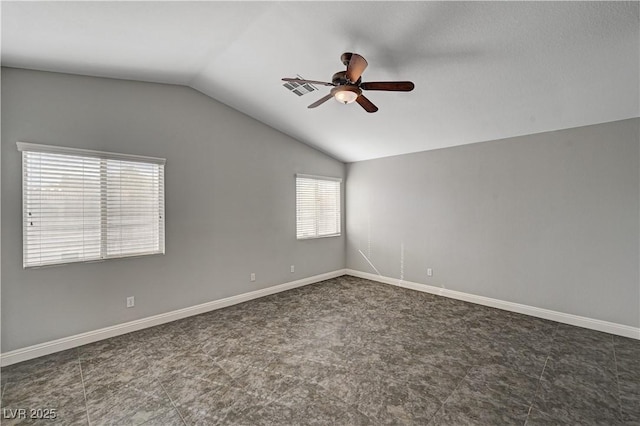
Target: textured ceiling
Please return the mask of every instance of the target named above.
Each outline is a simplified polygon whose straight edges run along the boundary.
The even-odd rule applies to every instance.
[[[6,66],[187,85],[339,159],[348,162],[618,120],[639,116],[639,2],[186,2],[3,2],[2,7],[2,65]],[[334,72],[345,69],[338,58],[345,51],[358,52],[370,62],[362,81],[412,80],[417,87],[411,93],[367,92],[367,97],[379,107],[378,113],[368,114],[356,104],[342,105],[332,101],[312,110],[305,107],[329,92],[327,88],[299,97],[282,88],[280,78],[300,76],[329,82]]]

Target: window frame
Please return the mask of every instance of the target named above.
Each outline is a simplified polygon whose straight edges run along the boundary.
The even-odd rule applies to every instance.
[[[338,237],[342,236],[342,212],[343,214],[342,205],[343,205],[342,198],[343,184],[342,186],[343,179],[338,177],[333,177],[307,174],[297,173],[295,176],[295,180],[296,228],[296,240],[300,241],[326,238]],[[337,203],[337,218],[338,228],[336,233],[319,235],[318,235],[316,231],[316,235],[299,237],[298,234],[299,217],[298,194],[298,178],[320,181],[331,182],[337,182],[338,186]],[[318,219],[316,216],[315,221],[317,226]]]
[[[165,185],[164,180],[166,159],[162,158],[118,153],[102,151],[23,142],[17,141],[16,146],[21,153],[22,211],[21,217],[22,221],[23,269],[31,269],[79,263],[90,263],[101,262],[114,259],[133,258],[160,254],[164,255],[166,251],[165,239],[166,233]],[[102,165],[107,165],[109,160],[139,163],[158,166],[158,192],[153,195],[158,197],[158,250],[133,252],[128,254],[117,254],[108,255],[107,225],[109,217],[108,210],[101,205],[100,216],[100,235],[99,239],[100,251],[100,257],[83,258],[76,260],[64,260],[39,264],[27,264],[27,211],[26,186],[25,153],[29,152],[62,155],[99,159]],[[107,201],[102,199],[108,186],[107,176],[101,173],[99,181],[101,203]]]

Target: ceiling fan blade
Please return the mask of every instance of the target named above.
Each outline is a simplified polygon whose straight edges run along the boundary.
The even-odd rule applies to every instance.
[[[299,84],[303,84],[307,83],[319,85],[331,86],[335,86],[335,84],[327,82],[324,82],[312,80],[308,80],[296,78],[282,78],[283,81],[294,82]]]
[[[392,91],[411,91],[415,88],[414,83],[408,81],[396,81],[392,82],[364,82],[359,85],[362,90],[369,90]]]
[[[347,79],[354,83],[357,82],[368,65],[367,61],[361,56],[357,54],[353,53],[350,57],[346,72]]]
[[[356,100],[356,102],[362,106],[368,113],[373,113],[379,110],[378,109],[370,100],[369,100],[363,95],[359,95]]]
[[[334,96],[330,93],[317,101],[309,105],[308,108],[313,108],[317,107],[333,97]]]

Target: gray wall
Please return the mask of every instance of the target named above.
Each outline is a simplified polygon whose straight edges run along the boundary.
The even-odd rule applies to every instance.
[[[2,353],[34,344],[344,268],[345,264],[344,237],[299,241],[295,240],[295,172],[342,177],[346,169],[343,164],[191,89],[184,87],[2,68],[2,146],[1,157],[2,223]],[[17,140],[166,158],[166,255],[22,270],[21,199],[21,158],[15,144]],[[136,296],[136,308],[125,309],[125,297]],[[251,271],[257,274],[257,282],[248,282]],[[296,265],[296,273],[290,273],[290,264]]]
[[[348,164],[347,181],[347,267],[360,271],[376,273],[359,251],[366,255],[383,276],[400,278],[402,272],[405,280],[632,326],[640,327],[639,236],[640,151],[639,118],[623,121]],[[428,278],[425,271],[430,266],[435,274]]]

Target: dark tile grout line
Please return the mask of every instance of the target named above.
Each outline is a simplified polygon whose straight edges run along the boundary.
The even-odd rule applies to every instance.
[[[342,402],[345,406],[353,409],[359,413],[364,417],[370,421],[372,425],[376,423],[372,420],[378,420],[374,417],[373,419],[368,415],[362,412],[354,405],[348,403],[341,398],[333,394],[327,389],[319,383],[315,385],[319,387],[326,392],[329,397]],[[298,388],[303,385],[299,385],[291,389],[289,393],[294,390]],[[284,396],[281,398],[280,399],[284,398]]]
[[[157,380],[157,381],[165,394],[167,396],[173,407],[178,414],[182,421],[185,426],[187,425],[182,415],[178,409],[176,405],[166,390],[164,386],[160,380]],[[155,419],[151,419],[149,421],[153,420]]]
[[[347,407],[353,408],[364,417],[371,421],[372,419],[367,415],[358,410],[354,405],[348,403],[341,398],[335,395],[331,394],[331,392],[319,383],[315,383],[312,378],[310,382],[302,380],[301,379],[301,383],[284,392],[280,398],[275,398],[255,413],[257,414],[263,410],[268,406],[281,400],[288,394],[290,394],[305,384],[311,384],[320,388],[327,393],[329,397],[339,401],[343,403]],[[303,355],[299,355],[306,361],[320,364],[325,365],[325,363],[323,362],[311,359]],[[277,373],[284,376],[293,378],[295,379],[297,377],[288,375],[281,373]],[[334,366],[341,367],[333,364],[330,364]],[[327,333],[322,336],[328,335]],[[329,351],[333,352],[330,348]]]
[[[429,422],[430,425],[434,418],[435,419],[436,415],[441,411],[447,402],[455,392],[461,385],[463,382],[469,375],[471,371],[475,366],[476,365],[471,365],[467,370],[465,374],[459,381],[456,386],[442,403],[439,409],[434,413]]]
[[[293,387],[283,393],[280,398],[275,398],[268,400],[268,401],[262,408],[258,409],[255,413],[257,415],[271,405],[276,403],[292,392],[295,391],[303,385],[301,384],[299,385],[293,386]],[[286,376],[289,377],[291,376]]]
[[[110,405],[107,406],[108,409],[113,407],[117,405],[118,404],[117,400],[116,402],[114,402]],[[110,390],[111,394],[113,394],[117,393],[119,388],[115,388],[117,389]],[[89,421],[89,408],[87,403],[87,418]],[[145,356],[144,353],[142,354],[146,359],[146,354]],[[108,362],[106,361],[100,361],[103,362]],[[127,387],[128,387],[128,385],[124,386]],[[80,361],[81,363],[83,362],[81,361]],[[130,333],[125,333],[128,334]],[[117,419],[120,420],[122,419]]]
[[[617,359],[615,347],[615,340],[613,335],[611,335],[611,339],[613,350],[614,359],[614,363],[616,371],[616,382],[618,393],[618,401],[620,420],[623,421],[624,416],[623,418],[622,404],[621,397],[620,384]]]
[[[550,357],[551,356],[547,355],[537,384],[535,393],[527,413],[527,417],[525,420],[524,426],[526,426],[528,422],[534,404],[537,398],[539,390],[540,390],[541,382],[547,364]]]
[[[224,368],[216,362],[214,358],[200,346],[198,346],[198,350],[211,360],[212,363],[217,366],[226,374],[230,377],[233,383],[237,386],[236,379],[227,372],[225,368]],[[221,394],[221,396],[223,396],[232,389],[227,389],[226,391]],[[270,401],[264,406],[270,405],[272,401]],[[228,414],[229,413],[225,414],[225,419]],[[250,367],[248,368],[252,368],[254,367]],[[223,418],[222,421],[224,420]]]
[[[255,413],[256,415],[269,406],[279,400],[279,398],[275,398],[277,399],[270,400],[261,408],[256,411]],[[224,424],[224,419],[221,420],[220,424]],[[299,388],[296,386],[290,389],[293,389],[291,390]],[[229,413],[225,414],[225,420],[227,415],[228,417],[228,414]],[[286,391],[285,394],[287,393]]]
[[[176,412],[177,412],[181,419],[183,424],[186,426],[186,423],[180,412],[169,395],[169,394],[160,380],[156,379],[153,379],[154,382],[157,382],[167,398],[168,398],[171,403],[171,405]],[[149,358],[146,353],[142,350],[142,355],[148,363],[149,359]],[[152,420],[162,415],[163,414],[159,414],[159,415],[143,423],[143,424],[147,424],[148,423]],[[182,329],[179,324],[177,325]],[[184,332],[184,328],[182,331]]]
[[[3,385],[1,386],[0,393],[0,406],[4,408],[3,401],[4,393],[6,388],[9,383],[9,381],[8,381]],[[1,420],[0,423],[1,425]]]
[[[174,409],[178,414],[180,418],[185,426],[187,425],[181,413],[178,409],[176,405],[166,390],[160,379],[156,379],[152,379],[159,384],[162,390],[169,400]],[[148,363],[150,360],[145,351],[141,351],[142,355]],[[184,334],[185,333],[184,329],[179,323],[178,326]],[[145,424],[159,416],[157,416],[144,423]],[[149,369],[152,363],[149,363]]]
[[[87,398],[86,393],[86,389],[84,383],[84,379],[83,374],[82,365],[80,357],[80,351],[79,347],[76,347],[76,353],[78,365],[80,370],[80,374],[83,391],[84,400],[85,404],[85,411],[87,419],[87,424],[90,426],[91,424],[89,416]]]
[[[114,423],[113,421],[111,424],[115,425],[126,424],[122,422],[124,419],[129,420],[131,419],[126,415],[116,419]],[[153,398],[160,396],[151,392],[142,391],[141,394],[142,394],[146,397],[150,396]],[[148,422],[155,419],[165,413],[161,413],[142,423],[137,424],[141,426],[144,425],[150,423]]]
[[[256,412],[256,414],[265,409],[269,406],[275,403],[281,399],[287,394],[292,392],[301,387],[304,384],[300,384],[295,386],[283,393],[283,395],[279,398],[270,398],[266,404]],[[219,365],[211,356],[208,352],[204,351],[200,345],[198,350],[205,354],[214,364]],[[324,364],[324,363],[314,360],[308,358],[303,355],[301,355],[302,358],[308,361]],[[352,406],[340,398],[333,397],[342,402],[347,408]],[[317,337],[319,338],[324,337],[328,335],[333,331],[330,330],[325,333]],[[295,376],[290,376],[285,374],[277,373],[286,377],[290,377],[295,378]],[[274,352],[267,348],[265,350],[272,353],[277,354],[277,352]],[[324,387],[319,384],[315,384],[324,390],[327,391]],[[360,412],[363,416],[371,420],[368,416]],[[232,377],[232,380],[235,384],[236,379]],[[220,366],[221,369],[226,372],[224,368]],[[261,369],[262,372],[265,369]],[[251,368],[256,368],[254,367],[248,367]]]
[[[530,415],[538,395],[541,386],[541,382],[548,362],[549,361],[551,352],[555,343],[555,338],[560,325],[560,323],[556,323],[556,325],[552,334],[551,342],[550,344],[549,351],[546,358],[537,384],[535,393],[528,410],[527,417],[525,420],[524,426],[526,426],[529,420]]]
[[[451,396],[460,386],[464,380],[470,375],[470,371],[479,366],[475,364],[469,367],[465,375],[463,376],[454,389],[447,397],[440,407],[436,412],[432,418],[433,419],[438,412],[442,409]],[[469,313],[465,313],[465,315],[453,324],[457,324],[471,314],[470,311]],[[558,327],[559,323],[558,323],[552,334],[552,341],[551,345],[553,344],[553,340]],[[545,360],[542,371],[543,372],[547,362],[549,355]],[[542,372],[538,381],[538,386],[536,389],[536,394],[538,389],[540,380],[542,376]],[[514,372],[518,372],[518,370],[515,370],[509,367],[506,367],[510,370]],[[527,414],[527,419],[531,409],[531,405]],[[437,335],[443,334],[448,330],[443,331]],[[535,394],[531,404],[532,406],[535,399]],[[552,351],[550,347],[549,352]],[[525,424],[526,426],[526,419]]]

